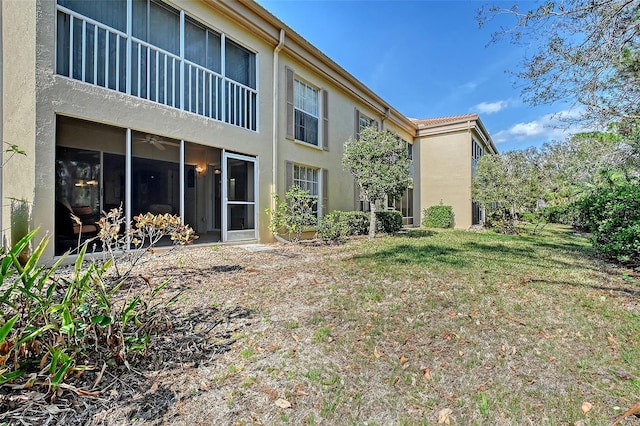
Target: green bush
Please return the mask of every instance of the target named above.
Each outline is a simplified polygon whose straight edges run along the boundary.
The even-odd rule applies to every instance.
[[[88,242],[79,247],[74,269],[67,273],[58,273],[58,269],[64,260],[64,255],[53,266],[40,266],[42,256],[48,243],[48,238],[41,239],[24,264],[19,260],[20,254],[31,244],[38,229],[30,232],[0,256],[0,381],[0,385],[11,384],[17,387],[44,386],[54,399],[70,375],[80,375],[93,365],[110,365],[114,363],[128,363],[145,354],[150,336],[164,327],[168,306],[175,301],[179,294],[167,301],[158,303],[154,299],[169,281],[165,280],[156,286],[149,286],[143,291],[123,297],[119,291],[126,281],[120,274],[111,269],[115,262],[113,258],[99,263],[95,258],[89,261],[86,255]],[[178,217],[163,215],[145,215],[136,219],[133,237],[152,236],[159,238],[169,235],[178,244],[186,244],[195,237],[191,229],[181,225]],[[111,219],[103,218],[99,224],[101,231],[99,237],[104,245],[118,238],[118,231],[108,225],[112,219],[119,224],[117,212],[111,212]],[[136,251],[147,255],[153,251],[142,249]],[[106,234],[113,234],[110,241]]]
[[[393,210],[389,210],[387,211],[380,211],[376,212],[377,228],[381,232],[392,234],[396,233],[401,230],[403,225],[402,220],[402,215],[399,211]]]
[[[551,206],[544,207],[544,216],[548,222],[567,225],[571,225],[575,227],[582,227],[579,218],[579,210],[577,203],[571,202],[573,203],[567,203]]]
[[[595,248],[604,254],[622,263],[638,267],[640,263],[640,184],[624,181],[613,186],[594,189],[590,196],[583,198],[579,204],[580,220],[592,234],[591,240]]]
[[[317,229],[317,236],[327,243],[339,243],[348,233],[348,226],[343,216],[343,212],[337,211],[333,211],[323,216],[319,222]]]
[[[451,228],[454,224],[454,214],[452,206],[445,205],[439,204],[441,205],[432,206],[423,210],[423,220],[422,225],[426,227],[437,228]]]
[[[370,214],[365,212],[359,211],[349,211],[347,212],[342,212],[340,213],[342,221],[346,223],[347,229],[347,235],[367,235],[369,231],[370,218]]]
[[[274,236],[278,237],[282,234],[286,235],[288,240],[292,242],[296,242],[300,240],[302,234],[305,229],[317,225],[317,217],[314,211],[314,207],[317,201],[310,196],[309,192],[295,185],[289,189],[285,195],[285,201],[281,201],[277,193],[274,196],[276,207],[266,209],[266,213],[271,216],[270,228]]]

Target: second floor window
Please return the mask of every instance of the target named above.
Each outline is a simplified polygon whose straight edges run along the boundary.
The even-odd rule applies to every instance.
[[[361,130],[367,127],[377,127],[377,123],[373,119],[361,114],[360,113],[359,122],[359,131],[363,131]]]
[[[297,79],[294,82],[295,139],[301,141],[317,146],[319,142],[319,134],[318,130],[319,116],[319,90]]]
[[[480,144],[475,140],[472,140],[472,150],[471,154],[472,158],[472,175],[475,175],[477,164],[480,159],[484,154],[484,150]]]

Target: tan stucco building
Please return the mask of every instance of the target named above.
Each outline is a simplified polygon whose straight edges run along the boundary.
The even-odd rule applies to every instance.
[[[123,204],[128,219],[143,211],[179,214],[202,236],[201,241],[271,241],[265,209],[272,205],[272,193],[283,193],[294,183],[308,189],[318,200],[318,215],[331,210],[355,210],[361,205],[352,177],[341,165],[343,143],[367,124],[394,131],[405,141],[414,161],[414,186],[391,206],[402,211],[406,225],[419,224],[422,209],[441,202],[455,206],[456,228],[468,228],[474,221],[470,190],[474,158],[485,152],[495,153],[495,145],[476,114],[436,120],[410,120],[254,1],[174,0],[114,0],[106,3],[77,0],[3,0],[0,9],[1,30],[0,135],[5,143],[17,145],[26,152],[4,161],[0,197],[22,199],[32,202],[32,225],[54,236],[47,256],[59,255],[75,242],[79,228],[68,221],[71,211],[83,219],[88,229],[100,212]],[[5,202],[0,219],[4,231],[11,227],[11,209]]]

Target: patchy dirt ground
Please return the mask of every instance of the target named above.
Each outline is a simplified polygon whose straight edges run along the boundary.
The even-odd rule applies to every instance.
[[[169,328],[151,341],[147,359],[129,370],[122,366],[108,368],[101,373],[101,366],[85,374],[82,396],[68,389],[52,403],[45,401],[43,393],[27,391],[1,400],[0,424],[84,424],[103,425],[140,424],[228,424],[245,423],[270,424],[280,417],[285,398],[288,405],[305,396],[303,389],[291,389],[278,376],[269,372],[269,366],[280,366],[284,355],[312,337],[303,327],[292,330],[282,324],[307,323],[315,313],[323,310],[325,287],[331,280],[331,259],[340,255],[340,250],[330,246],[308,246],[304,248],[282,245],[247,245],[190,248],[179,252],[175,258],[160,257],[137,272],[156,285],[168,277],[172,280],[160,295],[166,300],[179,293],[177,302],[170,307],[166,321]],[[98,386],[91,386],[100,376]],[[236,389],[244,390],[241,396]]]
[[[626,383],[640,383],[638,359],[633,359],[640,341],[639,331],[611,324],[618,313],[634,321],[640,314],[637,284],[615,278],[608,268],[589,259],[567,257],[532,259],[517,243],[512,268],[503,265],[510,246],[488,246],[476,280],[464,275],[457,259],[468,259],[463,252],[453,254],[428,243],[423,253],[408,245],[392,253],[363,254],[358,241],[339,246],[312,245],[260,245],[197,247],[179,252],[175,257],[159,257],[137,272],[154,286],[171,277],[161,296],[165,301],[177,296],[164,318],[164,331],[150,341],[147,358],[128,369],[123,366],[96,367],[67,389],[52,403],[34,389],[0,397],[0,424],[131,425],[241,425],[306,424],[411,425],[415,424],[558,425],[588,426],[609,423],[637,402],[640,391],[627,392]],[[379,276],[365,276],[353,256],[363,256],[383,271]],[[408,275],[397,271],[419,258],[415,265],[425,265]],[[499,279],[491,275],[492,262],[499,265],[505,276]],[[640,418],[630,415],[621,425],[640,426]],[[144,289],[145,279],[122,291],[132,292]],[[603,307],[611,312],[601,316]]]

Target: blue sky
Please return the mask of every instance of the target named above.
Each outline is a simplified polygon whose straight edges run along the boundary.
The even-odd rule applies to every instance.
[[[553,114],[564,111],[568,106],[559,105],[532,107],[523,103],[520,94],[522,84],[508,71],[516,71],[529,50],[524,46],[514,46],[507,40],[489,45],[492,33],[513,23],[513,18],[505,15],[493,20],[489,25],[480,29],[476,20],[477,10],[488,2],[481,0],[454,0],[448,1],[426,0],[257,0],[261,5],[335,61],[406,116],[413,118],[430,118],[478,112],[501,152],[541,145],[545,142],[564,139],[567,131],[552,127]],[[521,9],[535,6],[535,2],[519,1]],[[492,4],[508,7],[512,2],[491,1]]]

